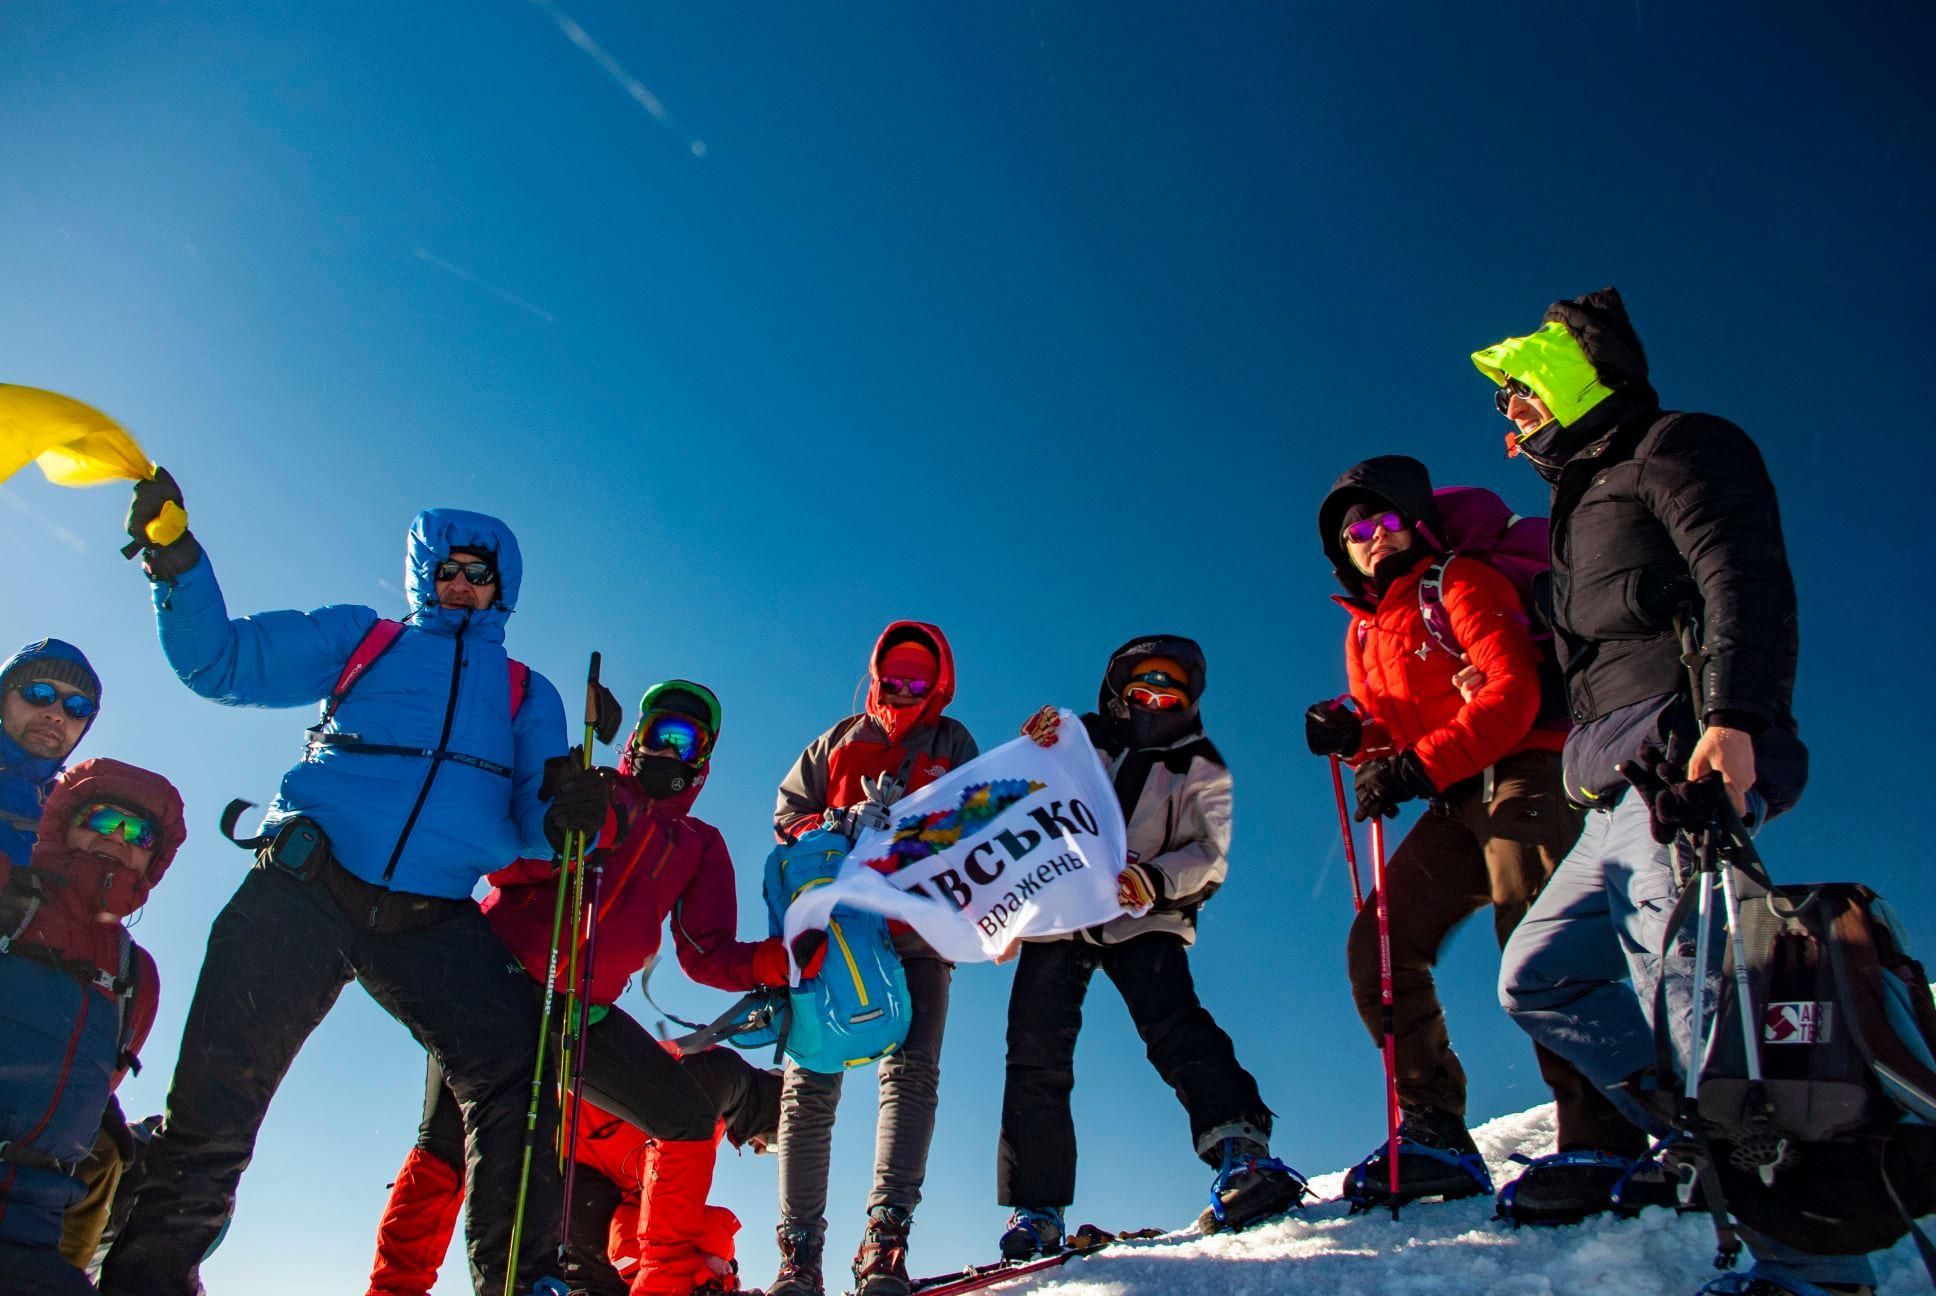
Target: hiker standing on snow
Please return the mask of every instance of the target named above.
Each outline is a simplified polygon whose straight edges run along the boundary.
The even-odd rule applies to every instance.
[[[712,690],[686,680],[668,680],[648,689],[617,769],[611,772],[612,810],[596,845],[604,866],[597,899],[595,956],[589,965],[584,1090],[589,1102],[645,1133],[635,1174],[647,1189],[629,1250],[641,1263],[630,1284],[633,1296],[687,1296],[713,1288],[725,1257],[707,1249],[707,1204],[715,1163],[715,1123],[726,1105],[745,1101],[744,1084],[710,1087],[702,1081],[721,1069],[714,1061],[685,1066],[615,1003],[634,977],[654,961],[669,917],[680,965],[695,982],[740,992],[788,985],[788,957],[780,940],[737,942],[737,904],[732,861],[719,830],[690,813],[707,780],[722,716]],[[463,1195],[464,1116],[435,1055],[428,1062],[424,1116],[418,1139],[393,1185],[379,1234],[369,1291],[375,1296],[418,1296],[434,1285]],[[559,863],[528,858],[492,874],[482,909],[492,928],[540,986],[548,965]],[[555,987],[569,991],[569,951],[559,955]],[[589,1116],[579,1117],[581,1145]]]
[[[98,715],[102,690],[100,679],[78,647],[50,637],[25,646],[0,664],[0,858],[26,867],[39,827],[43,802],[66,761]]]
[[[300,1047],[352,977],[441,1061],[466,1117],[472,1279],[480,1296],[502,1296],[539,1021],[538,994],[469,897],[480,876],[604,821],[607,790],[596,772],[555,764],[549,806],[540,798],[548,761],[566,754],[563,705],[551,682],[509,660],[502,644],[522,573],[515,537],[498,519],[449,509],[418,515],[407,538],[405,573],[411,613],[401,627],[366,607],[343,605],[230,619],[209,560],[192,534],[145,552],[163,651],[182,681],[200,695],[230,705],[297,706],[330,700],[301,761],[287,772],[263,825],[268,842],[213,926],[143,1188],[104,1265],[102,1290],[124,1296],[182,1296],[232,1212],[237,1184],[273,1095]],[[520,1291],[548,1273],[555,1252],[560,1190],[554,1158],[533,1157],[518,1280]],[[137,484],[126,524],[133,537],[179,492],[166,474]],[[545,1104],[539,1147],[550,1146],[556,1099]],[[366,669],[346,680],[353,657]]]
[[[951,648],[937,626],[901,620],[886,627],[870,656],[867,710],[839,722],[808,746],[779,788],[774,827],[781,842],[793,840],[825,823],[853,836],[859,827],[886,824],[886,806],[903,793],[924,786],[978,755],[976,744],[963,724],[941,713],[955,695]],[[905,1296],[912,1286],[904,1263],[912,1213],[920,1201],[938,1099],[939,1063],[952,969],[915,932],[893,923],[895,949],[902,959],[912,1011],[906,1043],[880,1064],[875,1176],[863,1239],[854,1262],[855,1296]],[[823,1296],[825,1213],[832,1135],[843,1076],[806,1071],[789,1059],[785,1068],[779,1145],[780,1217],[777,1232],[782,1266],[767,1296]]]
[[[1186,1107],[1195,1152],[1219,1172],[1212,1192],[1220,1203],[1198,1220],[1205,1232],[1239,1229],[1297,1206],[1306,1190],[1302,1178],[1268,1153],[1273,1117],[1227,1036],[1199,1001],[1187,961],[1200,909],[1220,887],[1227,873],[1231,826],[1231,777],[1199,719],[1207,663],[1200,647],[1191,639],[1162,635],[1134,639],[1110,655],[1095,711],[1082,721],[1114,784],[1126,823],[1129,858],[1117,891],[1127,914],[1078,933],[1023,941],[1008,1004],[1006,1075],[998,1156],[998,1203],[1015,1208],[999,1244],[1006,1259],[1059,1253],[1066,1239],[1063,1211],[1074,1199],[1077,1151],[1070,1105],[1075,1047],[1089,981],[1099,967],[1118,988],[1155,1067]],[[1022,731],[1046,748],[1057,742],[1058,712],[1045,706]]]
[[[1520,592],[1505,573],[1481,557],[1455,555],[1450,547],[1480,538],[1447,534],[1425,465],[1404,455],[1368,459],[1342,474],[1318,510],[1320,542],[1345,595],[1333,597],[1351,614],[1345,640],[1348,696],[1311,705],[1305,716],[1311,752],[1355,763],[1356,819],[1395,815],[1400,804],[1421,799],[1429,805],[1387,863],[1396,1083],[1401,1108],[1399,1178],[1401,1199],[1465,1197],[1491,1191],[1491,1180],[1466,1128],[1466,1074],[1452,1046],[1432,974],[1441,948],[1457,924],[1489,904],[1501,946],[1579,834],[1582,814],[1561,796],[1559,751],[1567,733],[1564,717],[1542,719],[1541,651]],[[1634,1157],[1646,1141],[1581,1074],[1543,1047],[1536,1049],[1540,1071],[1558,1101],[1559,1147]],[[1376,1045],[1384,1045],[1377,905],[1369,895],[1349,930],[1347,964],[1355,1004]],[[1359,1205],[1383,1205],[1390,1199],[1388,1151],[1383,1145],[1349,1173],[1345,1192]],[[1511,512],[1493,495],[1480,526],[1502,540]]]
[[[1496,405],[1511,423],[1507,454],[1524,457],[1552,486],[1553,614],[1575,726],[1565,748],[1565,792],[1590,810],[1581,839],[1507,945],[1499,986],[1502,1003],[1522,1029],[1578,1066],[1634,1118],[1659,1134],[1668,1130],[1628,1089],[1655,1061],[1652,994],[1635,995],[1666,977],[1685,1013],[1686,964],[1661,965],[1668,916],[1678,885],[1671,845],[1655,841],[1648,800],[1630,789],[1618,766],[1668,756],[1693,780],[1718,773],[1737,811],[1758,822],[1795,804],[1806,778],[1806,755],[1790,708],[1798,657],[1797,609],[1775,492],[1757,447],[1739,427],[1713,415],[1664,411],[1648,379],[1645,351],[1612,287],[1551,306],[1539,331],[1474,352],[1475,365],[1498,386]],[[1819,1287],[1854,1293],[1872,1289],[1875,1274],[1866,1256],[1813,1256],[1743,1229],[1757,1263],[1750,1275],[1720,1278],[1703,1291],[1777,1294]],[[1623,1169],[1618,1164],[1569,1164],[1563,1157],[1525,1172],[1558,1176],[1585,1200],[1605,1194]],[[1687,608],[1701,627],[1703,714],[1696,714],[1675,622]]]
[[[123,920],[143,906],[187,836],[177,789],[159,775],[105,758],[82,762],[58,778],[45,803],[29,859],[0,861],[0,1054],[0,1270],[6,1291],[24,1296],[66,1296],[93,1292],[81,1269],[106,1220],[105,1196],[85,1248],[64,1249],[64,1218],[88,1191],[81,1169],[91,1158],[113,1090],[131,1068],[158,1012],[159,980],[155,961],[128,936]]]

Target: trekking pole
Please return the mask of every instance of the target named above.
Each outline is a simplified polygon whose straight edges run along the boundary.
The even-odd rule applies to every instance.
[[[575,1152],[582,1102],[588,1046],[581,1046],[575,1057],[575,1072],[571,1078],[570,1105],[563,1142],[566,1151],[560,1240],[561,1252],[569,1246],[577,1163]],[[590,904],[587,913],[586,950],[582,983],[579,996],[582,1013],[590,1013],[589,994],[595,963],[604,860],[602,852],[593,856]]]
[[[583,1046],[584,1006],[580,999],[580,956],[584,918],[584,865],[589,843],[587,833],[577,832],[567,835],[567,866],[572,875],[571,934],[563,1030],[561,1040],[559,1081],[561,1093],[568,1089],[574,1072],[574,1053]],[[587,681],[583,740],[580,751],[582,769],[591,770],[598,711],[601,654],[592,652]],[[571,1160],[571,1147],[561,1141],[559,1151],[561,1175],[566,1171]]]
[[[1384,826],[1381,815],[1371,816],[1371,835],[1381,978],[1381,1020],[1388,1134],[1387,1151],[1391,1216],[1397,1222],[1400,1210],[1399,1137],[1400,1111],[1396,1080],[1396,1055],[1394,1033],[1394,994],[1389,919]]]
[[[1342,775],[1342,761],[1336,754],[1329,757],[1332,781],[1343,841],[1344,854],[1350,874],[1354,907],[1354,912],[1363,910],[1363,898],[1358,861],[1355,850],[1355,841],[1348,810]]]

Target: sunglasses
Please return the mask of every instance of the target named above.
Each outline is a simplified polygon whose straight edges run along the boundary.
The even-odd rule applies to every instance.
[[[98,804],[83,811],[76,819],[76,825],[107,838],[116,838],[135,847],[151,849],[155,846],[157,838],[155,826],[151,820],[140,814],[112,805]]]
[[[1161,686],[1153,688],[1139,682],[1133,682],[1124,690],[1124,699],[1132,705],[1155,710],[1168,710],[1181,708],[1186,705],[1186,699],[1178,693],[1167,691]],[[1161,672],[1151,672],[1157,675]]]
[[[473,587],[497,584],[497,573],[491,563],[479,560],[460,562],[446,559],[435,567],[435,579],[442,581],[451,581],[461,574]]]
[[[905,693],[917,698],[924,697],[933,686],[931,681],[916,677],[884,676],[879,679],[884,692]]]
[[[1406,529],[1403,519],[1395,512],[1388,512],[1360,520],[1345,527],[1342,534],[1349,540],[1358,543],[1369,543],[1381,530],[1395,534]]]
[[[710,746],[711,736],[705,728],[690,717],[677,713],[663,712],[649,715],[640,725],[634,745],[648,752],[670,750],[684,763],[695,764],[703,758]]]
[[[1495,393],[1495,408],[1502,415],[1508,415],[1511,402],[1515,397],[1526,399],[1537,399],[1537,394],[1526,384],[1518,379],[1507,378]]]
[[[46,681],[32,681],[14,687],[25,703],[38,708],[47,708],[59,704],[68,717],[78,720],[87,720],[98,712],[98,701],[83,694],[62,695],[54,684]]]

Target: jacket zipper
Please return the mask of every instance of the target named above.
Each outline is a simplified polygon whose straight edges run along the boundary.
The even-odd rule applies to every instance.
[[[401,830],[390,858],[381,876],[382,885],[388,887],[437,775],[452,730],[464,663],[463,638],[469,626],[468,612],[459,627],[454,641],[453,664],[445,717],[436,750],[431,756],[430,765],[415,802]],[[373,929],[378,925],[378,906],[372,905],[369,925]]]

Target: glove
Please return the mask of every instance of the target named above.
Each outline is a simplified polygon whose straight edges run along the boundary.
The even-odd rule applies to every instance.
[[[1317,756],[1348,756],[1359,750],[1362,742],[1362,723],[1356,712],[1339,699],[1328,699],[1311,705],[1305,712],[1306,741],[1310,751]]]
[[[548,760],[539,796],[550,803],[544,815],[544,831],[554,850],[563,851],[568,835],[572,833],[596,834],[603,829],[610,799],[607,771],[599,768],[584,768],[576,754]]]
[[[1357,800],[1356,821],[1363,822],[1375,817],[1396,817],[1398,805],[1408,800],[1438,796],[1439,789],[1433,784],[1414,755],[1407,751],[1397,756],[1369,761],[1357,769],[1354,782]]]
[[[861,787],[866,799],[849,809],[854,824],[860,829],[885,831],[892,825],[889,809],[905,792],[904,785],[894,776],[884,774],[878,777],[862,777]]]
[[[599,743],[608,745],[612,743],[619,731],[623,720],[623,710],[617,698],[603,684],[597,684],[596,691],[594,735]]]
[[[137,548],[143,552],[143,566],[152,581],[173,581],[194,565],[203,554],[199,542],[186,530],[187,516],[181,491],[169,472],[158,466],[154,478],[136,481],[124,526],[132,541],[123,551],[131,557]],[[150,535],[150,524],[155,524],[156,537]]]
[[[1718,772],[1711,772],[1698,781],[1685,781],[1684,770],[1650,750],[1642,752],[1642,759],[1623,762],[1616,768],[1648,805],[1653,839],[1660,844],[1670,844],[1680,832],[1708,828],[1721,821],[1728,803],[1725,784]]]
[[[1119,876],[1117,886],[1117,899],[1120,906],[1127,910],[1147,909],[1153,907],[1158,897],[1158,892],[1151,872],[1138,863],[1130,862]]]
[[[1060,711],[1054,705],[1046,705],[1036,712],[1022,726],[1021,733],[1043,748],[1053,747],[1059,739]]]

